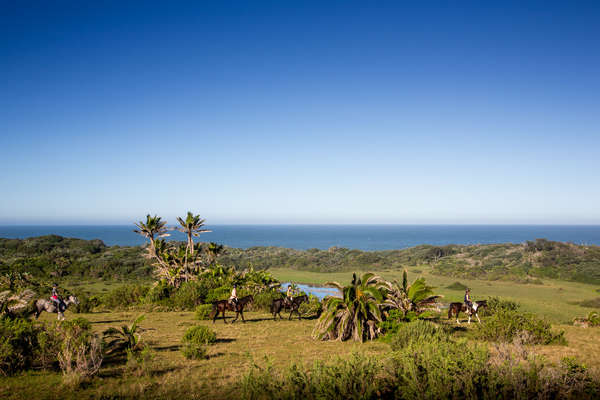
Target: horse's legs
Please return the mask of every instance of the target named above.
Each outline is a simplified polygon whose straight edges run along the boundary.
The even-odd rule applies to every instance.
[[[480,319],[477,312],[476,314],[475,312],[475,316],[476,316],[479,323],[481,323]]]
[[[224,323],[227,323],[225,317],[225,310],[223,310],[222,313],[222,315]]]
[[[460,312],[461,311],[457,310],[456,315],[456,320],[457,324],[461,324],[459,320],[459,316]]]
[[[471,314],[470,313],[466,314],[468,315],[468,324],[472,323],[471,322]]]
[[[242,321],[245,323],[246,322],[244,318],[243,312],[241,309],[240,314],[242,318]]]

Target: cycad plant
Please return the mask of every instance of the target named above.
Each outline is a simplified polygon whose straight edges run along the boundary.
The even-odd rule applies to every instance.
[[[405,319],[412,315],[417,315],[427,310],[437,309],[437,301],[442,295],[434,295],[433,289],[435,288],[427,285],[423,277],[415,279],[412,284],[408,284],[407,270],[404,270],[402,284],[395,280],[391,282],[383,281],[383,287],[385,290],[385,301],[382,303],[392,309],[397,309],[403,312]]]
[[[338,340],[343,341],[351,338],[356,341],[362,341],[375,338],[377,334],[376,324],[381,321],[381,314],[380,305],[384,299],[380,288],[381,284],[381,278],[372,273],[366,273],[359,277],[354,274],[351,284],[347,286],[343,286],[336,282],[330,282],[325,285],[338,288],[342,294],[342,298],[336,297],[327,297],[323,302],[323,311],[313,331],[313,338],[324,340]]]
[[[128,351],[135,351],[141,349],[141,337],[139,324],[146,316],[142,314],[135,319],[130,325],[122,325],[120,329],[112,327],[103,332],[104,340],[109,340],[106,344],[107,352],[109,354],[114,354],[115,352]]]

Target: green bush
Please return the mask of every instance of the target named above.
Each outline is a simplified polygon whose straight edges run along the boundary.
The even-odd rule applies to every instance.
[[[173,287],[168,285],[166,282],[161,280],[149,289],[144,299],[144,303],[155,304],[161,304],[170,303],[170,297],[174,289]]]
[[[253,296],[254,300],[251,305],[250,309],[254,311],[259,310],[266,312],[270,312],[270,310],[273,300],[277,299],[281,299],[284,295],[282,293],[276,290],[268,290],[270,291],[265,291],[257,294]]]
[[[487,300],[487,308],[483,308],[485,315],[492,315],[500,311],[510,311],[508,312],[516,311],[520,308],[520,304],[514,301],[502,299],[497,297],[492,297]]]
[[[221,300],[228,299],[232,291],[232,287],[228,286],[222,286],[212,289],[210,289],[207,294],[205,299],[205,303],[212,303]],[[241,297],[239,293],[237,297]]]
[[[176,308],[182,310],[192,310],[197,306],[205,302],[209,289],[201,282],[197,281],[185,282],[176,290],[171,295],[172,305]]]
[[[448,289],[454,290],[463,291],[467,289],[467,286],[457,281],[451,284],[446,287]]]
[[[149,290],[149,287],[137,284],[128,284],[116,288],[101,296],[100,301],[102,305],[111,309],[120,308],[128,308],[134,305],[141,304],[143,299],[147,294]]]
[[[28,369],[33,365],[37,346],[37,342],[38,330],[32,322],[26,319],[17,318],[13,320],[6,318],[0,318],[0,375],[10,375],[23,370]]]
[[[207,357],[205,346],[216,342],[216,334],[208,328],[204,326],[196,326],[188,329],[182,339],[182,352],[185,357],[189,359],[202,359]]]
[[[183,343],[204,344],[212,344],[216,342],[216,333],[210,329],[202,325],[192,327],[187,330],[182,339]]]
[[[73,304],[70,308],[71,311],[75,313],[88,313],[92,312],[94,308],[98,306],[100,302],[97,296],[89,297],[82,293],[76,295],[77,299],[79,300],[79,304]]]
[[[320,317],[322,310],[322,305],[318,298],[311,294],[309,297],[308,302],[304,302],[300,305],[299,310],[300,314],[304,317]]]
[[[512,342],[514,338],[518,335],[526,334],[526,344],[567,344],[564,335],[564,331],[554,332],[550,323],[530,313],[521,313],[514,311],[501,310],[486,319],[485,323],[478,324],[476,330],[476,337],[485,340],[500,342]]]
[[[417,320],[413,322],[401,322],[396,326],[394,330],[386,335],[383,340],[389,343],[393,350],[398,350],[406,347],[414,343],[427,342],[445,342],[451,340],[451,333],[449,329],[443,326],[439,326],[432,322],[424,320]]]
[[[209,315],[212,311],[213,306],[210,304],[202,304],[197,307],[196,306],[195,314],[195,318],[198,320],[206,320],[210,319]]]

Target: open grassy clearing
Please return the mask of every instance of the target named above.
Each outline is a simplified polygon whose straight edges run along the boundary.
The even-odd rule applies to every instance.
[[[574,303],[599,297],[598,286],[579,283],[553,280],[543,280],[543,285],[529,284],[522,284],[509,281],[495,281],[458,279],[463,284],[471,288],[471,293],[474,300],[483,299],[492,296],[513,300],[519,302],[523,311],[528,311],[547,317],[552,323],[570,324],[574,317],[587,315],[594,308],[582,307]],[[337,281],[345,285],[350,281],[352,273],[347,272],[325,273],[302,271],[287,269],[270,269],[269,271],[278,279],[283,282],[290,281],[298,283],[308,283],[323,284],[329,281]],[[457,281],[457,279],[436,275],[430,273],[431,268],[426,265],[408,268],[409,281],[423,275],[428,283],[436,287],[435,292],[444,295],[443,302],[463,301],[464,291],[447,289],[449,285]],[[395,279],[402,280],[402,270],[377,271],[382,277],[389,280]]]

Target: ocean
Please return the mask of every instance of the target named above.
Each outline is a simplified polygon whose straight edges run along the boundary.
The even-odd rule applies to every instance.
[[[291,248],[302,250],[312,248],[327,249],[333,246],[364,250],[385,250],[406,248],[422,244],[440,245],[459,244],[520,243],[538,238],[582,244],[600,245],[600,225],[417,225],[213,225],[206,227],[213,231],[201,235],[199,240],[206,242],[215,242],[238,248],[247,248],[255,246],[273,246]],[[24,238],[52,234],[81,239],[99,239],[108,245],[133,246],[145,243],[145,239],[133,232],[135,225],[89,226],[0,226],[0,238]],[[183,234],[173,230],[171,239],[184,240]]]

